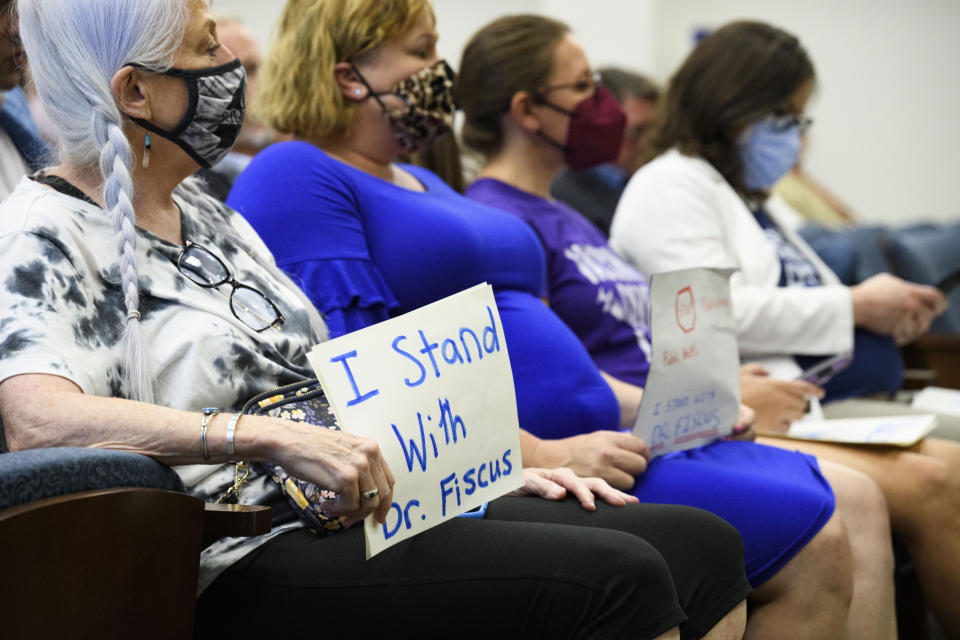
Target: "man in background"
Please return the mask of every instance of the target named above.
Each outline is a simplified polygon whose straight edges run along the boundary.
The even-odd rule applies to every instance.
[[[256,92],[259,71],[262,61],[262,55],[254,35],[239,18],[224,16],[217,18],[217,31],[220,42],[234,54],[242,62],[247,74],[247,84],[246,97],[248,106],[240,133],[236,145],[223,161],[210,169],[201,171],[200,174],[207,184],[207,192],[222,201],[225,200],[236,178],[246,167],[254,155],[276,140],[276,134],[273,130],[258,122],[252,115],[249,106],[252,97]]]
[[[609,227],[621,194],[632,174],[640,167],[644,156],[646,136],[652,127],[657,103],[660,93],[656,85],[644,76],[617,68],[605,68],[600,70],[602,84],[607,87],[618,101],[626,114],[627,120],[622,147],[616,162],[581,171],[565,170],[555,179],[551,187],[551,194],[580,212],[605,234],[609,236]]]

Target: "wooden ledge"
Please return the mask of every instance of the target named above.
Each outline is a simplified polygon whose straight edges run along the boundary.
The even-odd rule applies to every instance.
[[[206,503],[204,513],[202,547],[206,547],[220,537],[254,536],[267,533],[271,531],[270,506]]]

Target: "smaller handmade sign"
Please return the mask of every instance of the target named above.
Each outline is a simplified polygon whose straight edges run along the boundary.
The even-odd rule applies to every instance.
[[[647,382],[634,427],[634,433],[646,441],[654,457],[702,445],[731,433],[739,412],[739,360],[729,283],[729,270],[696,268],[652,275],[651,287],[652,360]]]

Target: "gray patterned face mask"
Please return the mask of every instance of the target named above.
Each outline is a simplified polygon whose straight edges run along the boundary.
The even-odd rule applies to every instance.
[[[165,130],[143,119],[131,118],[138,125],[177,144],[202,167],[208,168],[220,162],[234,146],[244,119],[246,84],[246,74],[240,60],[215,67],[198,69],[185,69],[171,68],[161,73],[168,76],[184,78],[188,86],[189,98],[187,110],[177,125],[172,130]]]

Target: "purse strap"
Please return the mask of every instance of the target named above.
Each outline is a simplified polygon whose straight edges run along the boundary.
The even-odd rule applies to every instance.
[[[257,394],[246,402],[241,410],[241,415],[263,415],[273,408],[291,402],[302,400],[322,392],[317,378],[309,379]],[[250,466],[247,461],[235,462],[235,477],[233,485],[226,490],[216,501],[217,503],[238,504],[240,500],[243,487],[247,484],[250,471]]]
[[[235,477],[233,485],[226,490],[215,502],[219,504],[239,504],[241,497],[241,492],[244,486],[247,482],[250,471],[249,463],[245,461],[235,462]]]

